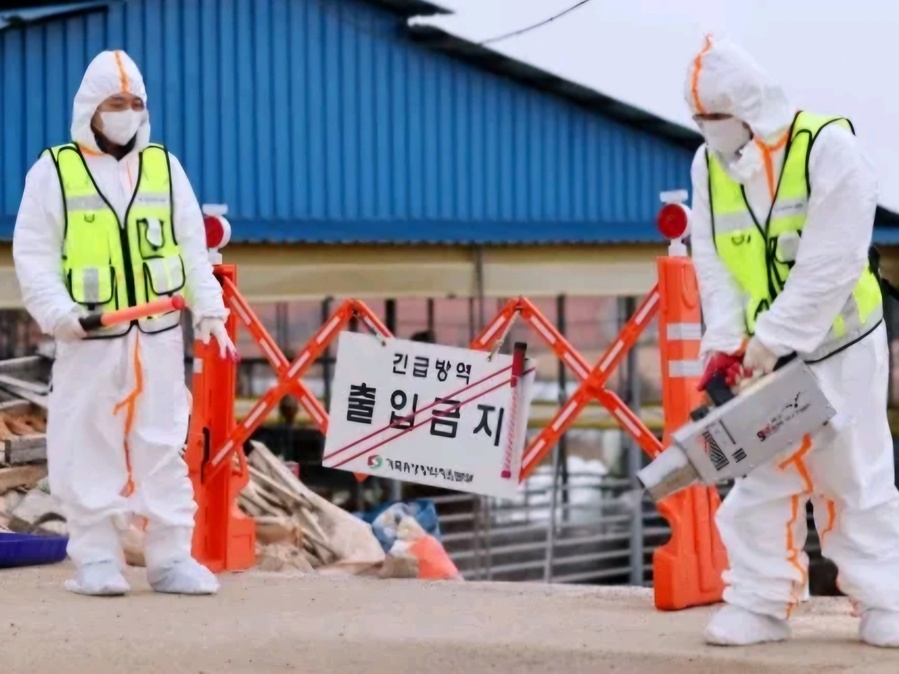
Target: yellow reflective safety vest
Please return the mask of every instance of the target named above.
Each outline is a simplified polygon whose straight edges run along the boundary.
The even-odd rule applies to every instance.
[[[785,150],[785,158],[774,201],[764,223],[758,221],[748,204],[742,186],[728,175],[714,154],[706,151],[709,179],[709,198],[714,242],[719,257],[736,279],[746,298],[745,311],[746,332],[750,335],[754,334],[756,320],[760,314],[767,310],[784,287],[795,260],[806,219],[811,186],[808,174],[808,158],[818,133],[829,124],[839,124],[854,132],[851,122],[846,118],[821,116],[802,111],[796,116]],[[883,317],[881,287],[878,272],[869,265],[865,269],[822,344],[812,354],[800,354],[809,362],[820,360],[859,340],[877,327]]]
[[[57,168],[64,201],[65,229],[62,264],[66,286],[73,300],[90,311],[106,311],[135,306],[176,293],[185,286],[185,271],[175,234],[169,157],[162,145],[150,145],[140,153],[137,184],[123,224],[97,186],[77,145],[67,144],[47,149]],[[143,332],[154,333],[173,328],[180,324],[180,311],[174,311],[135,321]],[[99,329],[91,333],[91,337],[119,336],[128,332],[131,324]]]

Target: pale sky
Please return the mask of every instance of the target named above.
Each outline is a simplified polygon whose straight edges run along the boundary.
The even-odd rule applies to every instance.
[[[592,0],[587,4],[552,23],[517,37],[491,44],[491,48],[694,129],[683,96],[683,83],[690,60],[702,45],[704,32],[738,41],[780,82],[795,105],[816,112],[849,116],[878,175],[881,205],[899,212],[899,130],[892,125],[899,114],[899,90],[894,83],[894,53],[899,55],[899,5],[890,0]],[[427,21],[471,41],[481,41],[534,23],[575,4],[575,0],[431,0],[457,13]]]

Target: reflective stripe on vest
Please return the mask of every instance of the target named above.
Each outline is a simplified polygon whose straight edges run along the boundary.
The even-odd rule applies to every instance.
[[[185,272],[174,230],[170,171],[167,152],[161,145],[149,145],[140,155],[137,184],[122,227],[116,213],[99,191],[77,146],[68,144],[47,149],[57,168],[63,195],[66,215],[63,251],[63,268],[66,285],[73,300],[90,311],[106,311],[138,305],[177,293],[185,284]],[[139,320],[140,328],[146,332],[158,332],[180,324],[180,312],[175,311]],[[91,335],[102,337],[123,334],[131,327],[126,325],[102,329]]]
[[[753,335],[758,316],[769,308],[784,286],[794,263],[806,220],[810,190],[807,173],[808,157],[818,133],[828,124],[839,124],[852,131],[851,123],[846,118],[821,116],[800,111],[795,119],[785,151],[785,159],[773,206],[766,222],[760,223],[749,207],[742,186],[729,177],[714,155],[706,153],[709,176],[709,191],[714,241],[719,257],[735,278],[746,296],[745,317],[747,334]],[[880,283],[870,267],[866,267],[853,291],[837,317],[823,343],[812,354],[800,354],[807,360],[813,361],[827,356],[871,331],[882,319],[883,313]]]

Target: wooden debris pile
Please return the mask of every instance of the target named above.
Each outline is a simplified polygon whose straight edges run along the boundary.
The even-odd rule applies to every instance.
[[[254,442],[247,458],[251,480],[238,497],[242,511],[255,518],[257,534],[257,561],[260,568],[273,571],[308,571],[360,573],[384,562],[383,550],[367,524],[308,489],[287,467],[284,463],[261,443]]]
[[[271,570],[282,570],[278,567],[296,567],[300,570],[306,568],[310,570],[337,561],[337,553],[327,544],[327,537],[319,521],[319,517],[312,503],[303,490],[298,488],[299,481],[281,461],[261,444],[257,444],[247,460],[251,480],[239,496],[239,505],[243,511],[255,519],[260,565]]]
[[[40,406],[24,400],[10,400],[7,394],[0,403],[0,528],[23,533],[65,533],[65,526],[46,485],[46,413]]]
[[[20,465],[46,461],[46,419],[47,403],[50,387],[49,382],[52,360],[39,355],[0,361],[0,449],[0,465]]]
[[[49,493],[46,477],[47,473],[45,464],[0,467],[0,528],[22,533],[66,535],[65,521],[60,514],[58,504]]]
[[[300,481],[277,456],[259,442],[251,442],[252,451],[246,456],[250,480],[239,495],[238,504],[242,511],[254,519],[257,538],[257,569],[274,572],[364,574],[377,573],[383,566],[386,555],[368,524],[313,492]],[[122,538],[126,562],[133,566],[144,566],[143,532],[138,523],[133,523]]]
[[[0,401],[0,465],[14,466],[46,461],[46,413],[40,407],[26,401]]]

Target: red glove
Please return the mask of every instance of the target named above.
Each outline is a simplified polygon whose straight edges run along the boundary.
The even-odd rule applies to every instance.
[[[747,370],[743,367],[743,353],[727,354],[716,351],[710,358],[698,385],[697,389],[701,391],[705,390],[709,382],[716,374],[724,374],[726,384],[731,388],[741,381],[744,377],[751,376],[751,372]]]

